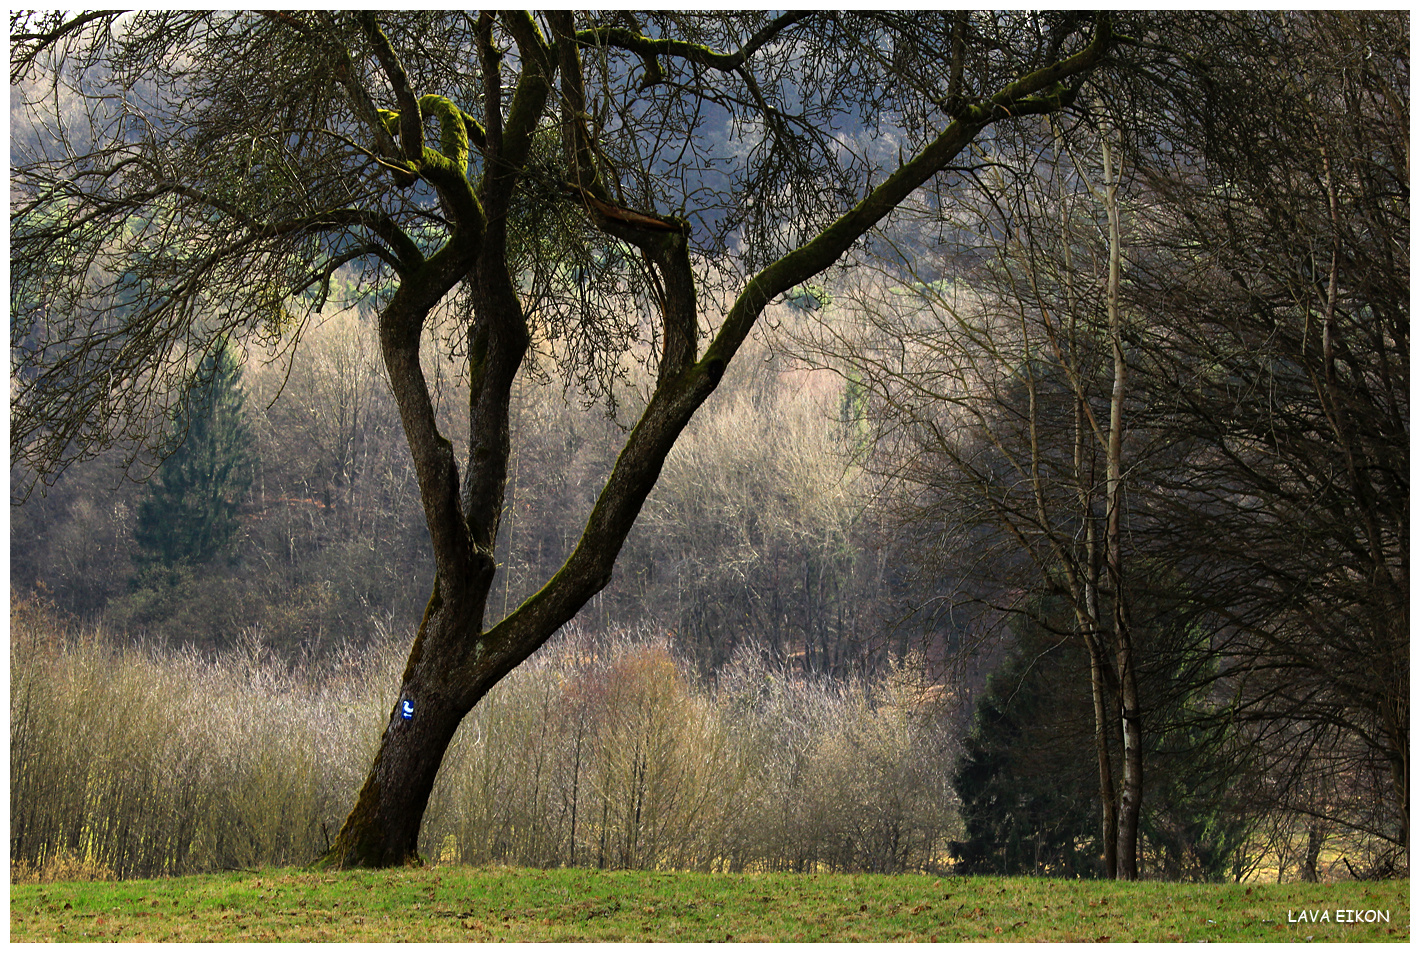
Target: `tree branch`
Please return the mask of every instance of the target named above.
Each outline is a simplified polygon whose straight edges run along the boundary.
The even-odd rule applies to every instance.
[[[576,35],[577,42],[584,46],[612,46],[635,53],[648,63],[663,55],[676,57],[727,73],[737,71],[762,47],[776,39],[792,25],[817,15],[816,11],[791,11],[781,15],[755,34],[738,50],[732,53],[723,53],[702,45],[679,40],[649,38],[640,33],[624,27],[607,26],[581,31]]]
[[[387,37],[379,27],[375,14],[367,11],[360,14],[359,20],[392,89],[399,109],[399,125],[404,158],[411,162],[418,162],[423,158],[424,137],[418,101],[409,85],[406,73]]]
[[[12,31],[10,35],[11,53],[11,84],[19,84],[24,78],[25,74],[39,56],[62,40],[73,35],[90,23],[105,19],[114,20],[125,11],[95,11],[78,15],[62,21],[63,12],[48,14],[47,21],[54,24],[51,28],[38,32],[15,31],[14,26],[21,14],[12,15]]]

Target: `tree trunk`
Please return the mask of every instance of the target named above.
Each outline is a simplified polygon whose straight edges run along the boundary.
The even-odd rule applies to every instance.
[[[423,817],[441,762],[459,725],[483,691],[459,685],[451,675],[463,666],[435,663],[442,653],[428,649],[467,640],[468,625],[460,626],[451,606],[441,599],[437,584],[377,753],[355,805],[328,852],[317,863],[324,867],[385,867],[420,863],[418,839]],[[445,659],[466,656],[466,652],[444,653]]]
[[[391,715],[378,754],[353,809],[328,853],[318,862],[321,867],[386,867],[421,863],[417,843],[423,816],[443,756],[466,711],[433,694],[417,695],[406,684]],[[416,714],[408,721],[402,717],[401,706],[413,696]]]
[[[1116,879],[1118,875],[1118,813],[1110,747],[1112,738],[1111,711],[1116,696],[1110,685],[1108,663],[1096,632],[1088,640],[1091,668],[1092,695],[1094,706],[1096,751],[1098,764],[1102,846],[1106,879]]]
[[[1123,737],[1123,753],[1119,805],[1117,853],[1117,879],[1134,880],[1138,879],[1138,837],[1142,803],[1143,779],[1143,754],[1139,707],[1132,649],[1126,631],[1123,635],[1119,655],[1121,711],[1121,722]]]
[[[1308,837],[1306,850],[1302,866],[1301,881],[1314,883],[1319,881],[1319,874],[1318,867],[1320,854],[1325,837],[1322,825],[1314,820],[1308,827]]]
[[[1106,298],[1113,363],[1113,382],[1106,462],[1107,517],[1106,544],[1108,574],[1113,592],[1113,621],[1123,746],[1117,848],[1117,878],[1137,880],[1137,842],[1143,790],[1143,752],[1135,661],[1128,618],[1122,554],[1122,518],[1124,487],[1122,456],[1123,417],[1127,370],[1123,347],[1119,297],[1121,274],[1121,228],[1117,195],[1118,179],[1107,134],[1101,138],[1109,246],[1109,266]]]
[[[491,16],[480,18],[479,51],[484,73],[485,175],[477,191],[466,178],[467,146],[453,136],[443,163],[421,142],[412,95],[402,96],[401,124],[409,159],[438,191],[446,212],[459,224],[444,247],[426,258],[411,241],[405,244],[401,283],[380,314],[380,346],[412,456],[434,557],[436,583],[379,750],[354,809],[321,863],[327,866],[381,866],[417,862],[419,828],[441,760],[461,720],[487,691],[535,651],[609,583],[616,558],[671,449],[697,409],[718,386],[724,371],[770,301],[827,268],[919,187],[953,162],[984,128],[1003,116],[1060,109],[1060,82],[1097,64],[1112,42],[1108,19],[1101,16],[1089,47],[1065,60],[1009,83],[998,95],[1014,112],[997,103],[971,107],[835,222],[752,277],[727,311],[702,355],[698,355],[700,327],[688,223],[621,208],[599,180],[585,130],[574,125],[566,137],[568,177],[593,228],[641,250],[656,280],[661,352],[655,388],[603,487],[573,553],[542,588],[490,630],[483,629],[508,476],[510,392],[530,342],[529,329],[509,267],[508,225],[512,197],[558,72],[529,15],[509,14],[523,69],[512,104],[505,110],[500,51],[491,39]],[[470,288],[473,313],[468,328],[470,426],[466,473],[461,481],[452,443],[441,434],[418,352],[429,314],[459,282]],[[564,101],[573,115],[585,101],[570,14],[552,15]],[[395,93],[408,92],[407,79],[371,17],[365,26]],[[460,129],[461,116],[447,111],[439,121]]]

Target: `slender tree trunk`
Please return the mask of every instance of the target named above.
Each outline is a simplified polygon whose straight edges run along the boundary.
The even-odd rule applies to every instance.
[[[1097,633],[1088,638],[1091,668],[1091,681],[1095,720],[1095,736],[1101,810],[1101,839],[1106,877],[1112,880],[1118,878],[1118,816],[1111,750],[1112,730],[1112,709],[1116,695],[1110,684],[1109,666]]]
[[[1069,315],[1068,350],[1061,351],[1057,345],[1058,358],[1065,365],[1074,391],[1074,476],[1077,499],[1085,536],[1078,569],[1079,581],[1073,586],[1078,628],[1089,652],[1091,671],[1091,692],[1094,712],[1096,756],[1099,785],[1101,845],[1105,876],[1112,880],[1118,877],[1118,798],[1113,765],[1114,721],[1118,705],[1118,690],[1104,640],[1106,632],[1101,620],[1100,578],[1101,574],[1100,534],[1093,507],[1097,491],[1096,464],[1091,435],[1096,428],[1088,406],[1085,384],[1076,361],[1080,352],[1077,300],[1074,287],[1072,207],[1067,186],[1062,182],[1061,229],[1067,303],[1064,314]],[[1062,135],[1056,127],[1055,142],[1057,157],[1065,154]]]
[[[1123,737],[1123,752],[1119,804],[1117,854],[1118,858],[1117,879],[1132,880],[1138,879],[1138,834],[1142,807],[1143,765],[1142,733],[1140,724],[1139,705],[1132,648],[1126,631],[1118,649],[1120,674],[1121,722]]]
[[[1119,879],[1137,880],[1137,846],[1143,787],[1143,751],[1135,661],[1128,618],[1122,550],[1122,517],[1124,484],[1122,461],[1123,414],[1127,372],[1123,346],[1119,299],[1121,260],[1121,231],[1117,192],[1118,180],[1108,137],[1101,137],[1109,247],[1109,271],[1106,297],[1114,373],[1106,460],[1107,524],[1106,546],[1108,573],[1113,594],[1113,623],[1118,680],[1123,751],[1118,820],[1117,875]]]

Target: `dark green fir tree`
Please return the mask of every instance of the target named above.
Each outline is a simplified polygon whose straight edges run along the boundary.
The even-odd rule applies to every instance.
[[[1053,595],[1040,597],[1012,627],[1013,645],[981,697],[952,776],[961,805],[964,838],[949,845],[960,874],[1103,877],[1100,795],[1088,655],[1063,602]],[[1211,695],[1217,673],[1206,630],[1195,623],[1202,606],[1187,598],[1170,573],[1145,566],[1137,572],[1141,595],[1132,609],[1143,706],[1146,771],[1141,836],[1142,871],[1149,877],[1186,881],[1238,880],[1246,860],[1243,850],[1260,816],[1234,783],[1251,768],[1235,745],[1230,711]],[[1117,733],[1110,741],[1110,756],[1117,772],[1121,756]]]
[[[1016,627],[1016,645],[1001,667],[989,680],[954,770],[953,785],[961,801],[964,839],[949,844],[959,873],[999,875],[1098,876],[1100,850],[1093,752],[1093,710],[1088,685],[1088,662],[1079,639],[1022,620]]]
[[[204,565],[227,553],[239,527],[238,512],[252,481],[252,436],[245,418],[240,363],[225,344],[203,358],[182,400],[174,410],[171,427],[172,452],[155,471],[138,511],[135,532],[140,585],[149,585],[177,570]]]

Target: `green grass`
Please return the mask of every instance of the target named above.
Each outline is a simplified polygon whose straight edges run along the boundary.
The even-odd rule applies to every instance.
[[[370,872],[316,873],[290,869],[141,881],[13,885],[11,889],[11,941],[495,941],[1101,941],[1352,941],[1409,939],[1409,882],[1227,885],[1133,884],[1028,879],[810,874],[712,874],[434,867]],[[1390,923],[1336,923],[1337,909],[1389,911]],[[1325,922],[1295,922],[1303,912],[1330,913]]]

